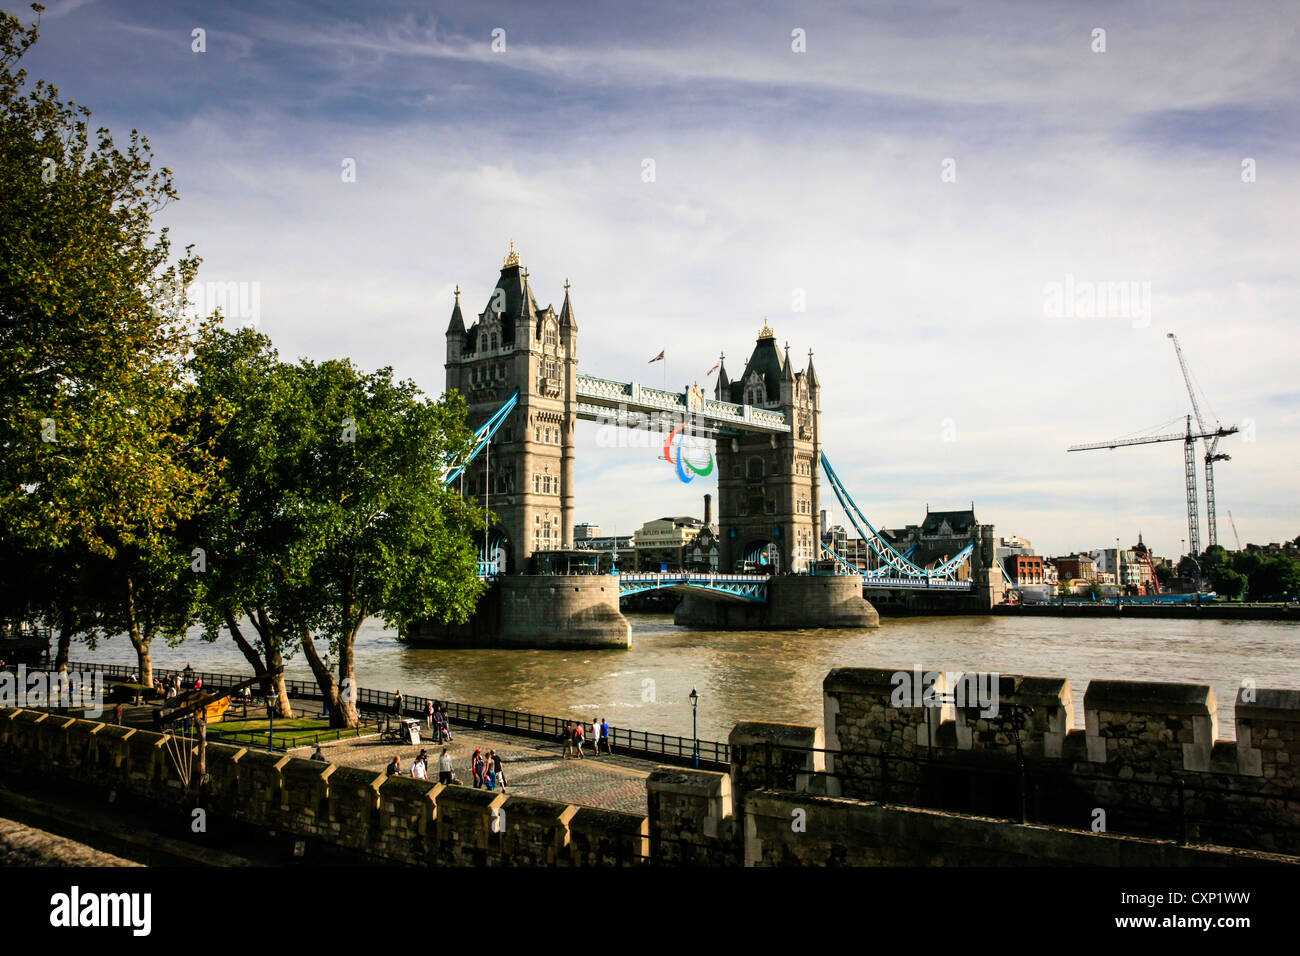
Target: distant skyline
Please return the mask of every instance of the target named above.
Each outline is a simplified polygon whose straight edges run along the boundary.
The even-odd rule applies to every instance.
[[[584,372],[661,385],[664,371],[648,360],[665,351],[669,387],[713,386],[707,372],[725,351],[728,373],[740,371],[765,317],[800,369],[812,349],[823,390],[824,445],[838,472],[877,528],[919,523],[926,511],[966,508],[1048,555],[1146,541],[1158,554],[1175,557],[1187,530],[1179,443],[1067,454],[1066,446],[1180,424],[1190,407],[1167,331],[1176,331],[1213,417],[1243,428],[1216,469],[1220,543],[1235,547],[1229,509],[1244,542],[1282,541],[1300,534],[1300,325],[1300,75],[1294,5],[1274,3],[880,5],[566,4],[128,3],[52,0],[25,68],[89,108],[122,141],[138,127],[173,173],[182,198],[160,214],[177,247],[195,243],[204,282],[257,284],[260,326],[286,358],[349,357],[365,369],[390,365],[434,396],[443,391],[444,334],[458,283],[467,318],[484,307],[512,238],[542,304],[560,305],[570,280]],[[625,535],[658,515],[702,514],[703,479],[684,485],[652,449],[599,448],[595,424],[579,426],[577,519]],[[1124,283],[1132,298],[1089,312],[1088,283]],[[823,482],[823,506],[844,518]],[[26,4],[7,9],[29,23]]]

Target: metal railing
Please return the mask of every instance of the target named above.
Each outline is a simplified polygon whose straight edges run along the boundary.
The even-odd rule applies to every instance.
[[[565,728],[582,721],[424,696],[403,695],[400,716],[424,719],[426,704],[431,701],[445,709],[449,722],[462,726],[560,742]],[[697,746],[701,768],[724,769],[730,765],[730,749],[727,743],[611,726],[612,751],[617,754],[658,758],[677,763],[693,763]],[[358,709],[362,714],[398,716],[396,693],[368,688],[359,688],[356,701]],[[201,681],[205,689],[222,689],[246,680],[248,676],[194,670],[191,676]],[[291,698],[324,701],[316,681],[285,678],[285,689]],[[129,665],[69,662],[69,670],[99,670],[109,677],[125,678],[137,670]],[[183,674],[182,670],[154,668],[154,675],[165,677]],[[219,733],[219,724],[209,726],[209,734]],[[594,741],[587,739],[583,745],[590,748]]]

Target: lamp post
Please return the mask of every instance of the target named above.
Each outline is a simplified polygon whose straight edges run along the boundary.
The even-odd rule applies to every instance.
[[[693,747],[694,767],[698,770],[699,762],[699,751],[698,728],[697,718],[698,710],[699,695],[697,690],[694,686],[689,696],[692,708],[693,738]]]
[[[188,663],[182,671],[183,685],[184,689],[191,689],[194,684],[194,677],[195,673],[192,667]]]
[[[268,736],[268,750],[273,750],[273,732],[275,708],[278,694],[273,686],[267,694],[268,719],[269,723]]]

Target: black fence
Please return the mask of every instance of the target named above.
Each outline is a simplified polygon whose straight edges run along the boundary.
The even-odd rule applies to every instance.
[[[382,725],[386,718],[402,716],[423,720],[427,703],[443,705],[450,724],[560,742],[566,726],[580,722],[576,720],[421,696],[402,695],[400,716],[395,693],[366,688],[357,690],[356,706],[363,716],[380,719]],[[610,736],[612,753],[658,759],[677,764],[694,764],[697,751],[699,767],[724,771],[730,765],[730,747],[725,743],[611,726]],[[204,689],[225,689],[246,680],[248,676],[195,670],[185,675],[183,671],[154,667],[153,674],[166,678],[179,674],[201,681]],[[70,661],[69,670],[102,672],[108,677],[124,679],[137,671],[133,666]],[[285,688],[290,697],[305,700],[324,701],[316,681],[285,678]],[[297,734],[298,746],[335,739],[333,735],[321,734],[318,742]],[[219,725],[211,725],[208,732],[214,739],[221,736]],[[594,748],[594,740],[586,739],[584,748]],[[250,738],[264,739],[265,735],[249,734]],[[239,698],[234,698],[232,706],[237,706]]]

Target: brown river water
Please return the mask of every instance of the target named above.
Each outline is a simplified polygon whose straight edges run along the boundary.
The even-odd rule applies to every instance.
[[[1091,678],[1212,683],[1219,706],[1219,738],[1233,739],[1232,704],[1242,679],[1253,678],[1259,688],[1300,689],[1300,627],[1292,623],[1160,620],[1134,622],[1064,618],[997,618],[990,616],[885,618],[878,629],[854,631],[710,632],[675,627],[669,614],[632,614],[632,648],[596,651],[479,649],[417,650],[404,647],[379,621],[368,621],[359,635],[357,676],[360,686],[575,719],[605,718],[615,727],[691,736],[690,689],[699,690],[699,737],[724,741],[737,720],[765,720],[822,724],[821,680],[833,666],[861,666],[952,671],[981,671],[1069,678],[1075,692],[1074,726],[1083,727],[1083,692]],[[250,669],[229,638],[206,644],[195,633],[176,648],[155,644],[154,666],[250,674]],[[96,653],[74,645],[73,660],[134,663],[134,654],[124,636],[103,642]],[[311,679],[310,670],[300,653],[286,664],[289,675]]]

